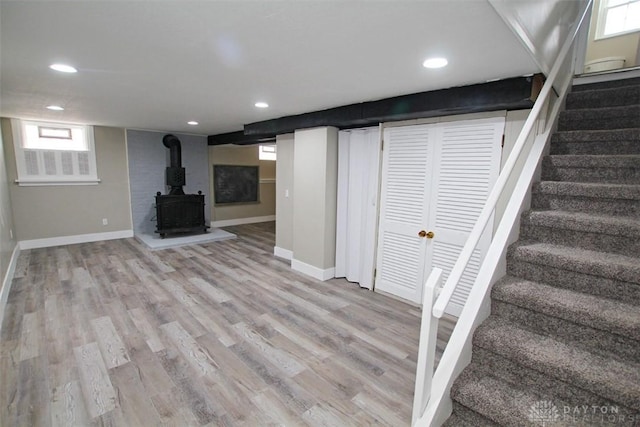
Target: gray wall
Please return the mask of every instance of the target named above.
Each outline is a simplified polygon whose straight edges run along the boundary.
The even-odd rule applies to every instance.
[[[17,243],[14,231],[12,209],[9,191],[10,185],[7,174],[7,163],[4,154],[2,137],[0,132],[0,287],[3,286],[3,280],[8,270],[12,254]],[[0,313],[2,313],[2,303],[0,303]]]
[[[154,207],[156,191],[166,195],[168,188],[165,184],[165,169],[169,164],[169,150],[162,144],[162,139],[166,132],[159,132],[132,130],[127,130],[127,138],[130,184],[133,227],[135,234],[152,234],[155,230],[155,211]],[[181,141],[182,164],[186,171],[186,184],[183,191],[188,194],[195,194],[200,190],[205,196],[205,211],[206,223],[210,222],[210,207],[212,203],[209,188],[208,149],[206,136],[198,136],[173,133]]]
[[[294,131],[294,152],[293,187],[295,196],[293,200],[293,260],[302,262],[321,270],[325,270],[335,267],[335,250],[337,183],[337,152],[338,130],[332,126]]]
[[[19,186],[13,183],[17,176],[13,139],[10,120],[2,118],[2,134],[10,192],[16,236],[18,241],[131,230],[131,221],[129,199],[129,186],[126,162],[125,133],[123,129],[110,127],[94,126],[95,147],[98,177],[101,181],[96,185]],[[107,218],[109,225],[103,225],[102,218]]]
[[[276,136],[277,147],[276,182],[276,247],[291,251],[293,250],[293,199],[294,201],[293,186],[294,152],[294,134],[287,134]]]
[[[238,219],[271,217],[276,214],[275,190],[276,166],[276,161],[259,160],[259,145],[244,146],[234,145],[209,146],[209,169],[213,175],[213,165],[219,164],[226,165],[242,165],[259,166],[259,203],[240,203],[216,206],[212,203],[210,204],[212,215],[214,221],[226,221]],[[213,178],[210,182],[212,195],[213,193]]]

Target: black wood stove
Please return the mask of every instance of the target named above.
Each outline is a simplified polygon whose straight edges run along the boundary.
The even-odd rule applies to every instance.
[[[168,134],[163,137],[163,143],[170,151],[170,166],[166,168],[166,183],[170,188],[168,195],[163,195],[158,191],[156,195],[156,217],[157,221],[156,232],[163,238],[168,234],[201,231],[206,233],[209,227],[205,222],[204,208],[205,208],[204,196],[200,190],[197,194],[184,194],[183,187],[186,181],[185,176],[185,170],[181,163],[181,145],[179,139],[173,135]]]

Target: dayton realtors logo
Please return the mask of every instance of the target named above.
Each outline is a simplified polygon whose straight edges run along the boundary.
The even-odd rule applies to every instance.
[[[557,406],[551,401],[546,400],[536,402],[530,407],[528,415],[528,420],[544,427],[551,427],[557,422],[562,422],[563,425],[583,425],[587,423],[591,425],[614,425],[618,424],[625,425],[636,422],[640,422],[640,414],[632,415],[620,414],[619,406],[595,405]]]
[[[557,408],[552,401],[538,401],[533,404],[530,408],[528,416],[529,421],[533,422],[538,423],[544,427],[549,425],[554,422],[560,420],[560,415]]]

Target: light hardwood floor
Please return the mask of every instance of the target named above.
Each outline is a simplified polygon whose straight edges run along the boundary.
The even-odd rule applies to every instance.
[[[273,256],[274,222],[226,228],[238,235],[238,239],[151,252],[133,238],[26,251],[21,253],[4,317],[0,339],[0,426],[162,426],[266,425],[359,426],[374,425],[407,426],[410,422],[420,316],[419,309],[337,278],[323,283],[292,271],[287,263]],[[438,339],[447,340],[452,324],[445,321]]]

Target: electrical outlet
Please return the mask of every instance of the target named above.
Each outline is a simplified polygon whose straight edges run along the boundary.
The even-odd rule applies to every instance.
[[[289,196],[289,191],[287,188],[285,191],[285,198],[288,198]]]
[[[11,239],[13,239],[13,233],[12,229],[9,230],[10,238]]]
[[[103,226],[109,225],[108,224],[108,220],[107,218],[103,218],[102,221]]]

